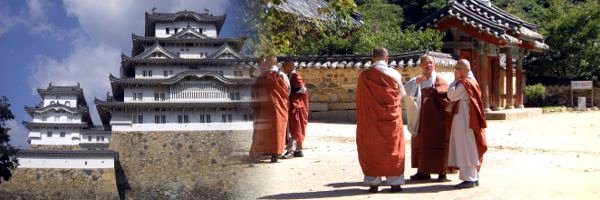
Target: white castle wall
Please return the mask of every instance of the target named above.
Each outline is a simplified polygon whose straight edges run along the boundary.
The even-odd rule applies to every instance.
[[[97,169],[101,168],[105,169],[109,168],[114,168],[115,164],[112,157],[101,158],[103,157],[75,158],[64,157],[54,158],[37,157],[30,156],[32,157],[18,157],[19,161],[19,168],[43,168],[66,169]]]
[[[187,112],[114,112],[111,120],[112,130],[115,131],[187,131],[210,130],[248,130],[252,129],[251,115],[249,111],[212,111],[204,112],[198,111],[194,112],[191,111]],[[165,115],[166,120],[166,124],[155,124],[155,115]],[[189,123],[178,123],[178,115],[188,115]],[[143,115],[143,124],[132,123],[132,120],[135,116],[136,120],[138,115]],[[206,122],[207,115],[211,115],[211,123]],[[203,114],[205,121],[205,123],[200,123],[200,118]],[[227,122],[222,122],[222,116],[226,114]],[[232,122],[229,122],[228,116],[232,115]]]
[[[175,98],[176,91],[172,91],[171,87],[167,88],[152,88],[148,87],[144,88],[124,88],[124,102],[130,103],[157,102],[155,99],[154,93],[165,93],[165,101],[157,101],[160,102],[224,102],[239,101],[237,100],[232,100],[229,96],[231,92],[236,93],[240,93],[240,101],[251,101],[251,91],[249,87],[240,86],[236,86],[230,89],[223,91],[215,91],[215,95],[219,95],[223,97],[203,98]],[[137,95],[142,92],[142,97],[140,101],[138,97],[138,99],[134,99],[134,92]],[[172,93],[174,98],[170,98]]]
[[[179,66],[137,66],[135,70],[135,79],[162,79],[169,78],[178,74],[186,71],[190,71],[190,67],[186,66],[185,67]],[[194,70],[201,70],[217,72],[219,73],[222,72],[224,77],[229,78],[246,78],[250,77],[250,72],[246,69],[242,69],[218,67],[199,67]],[[148,74],[151,69],[152,73],[152,77]],[[143,76],[144,71],[146,70],[147,76]],[[164,71],[167,71],[167,77],[164,76]],[[236,72],[242,74],[237,76],[236,76]]]
[[[50,112],[40,113],[35,113],[33,117],[33,122],[40,123],[81,123],[81,114],[74,114],[66,112],[64,113],[57,113],[53,111],[48,111]]]
[[[66,105],[68,100],[70,107],[76,107],[77,105],[77,97],[73,95],[74,96],[68,96],[52,95],[48,95],[44,97],[43,98],[43,105],[44,107],[50,105],[52,102],[61,104]]]
[[[215,24],[205,23],[200,23],[192,21],[176,21],[178,22],[170,23],[156,23],[155,30],[155,36],[158,38],[164,38],[169,37],[174,34],[174,28],[178,28],[179,32],[180,31],[184,29],[188,26],[188,24],[193,28],[201,28],[204,35],[215,38],[217,37],[217,33]],[[166,28],[170,28],[170,34],[166,34]]]

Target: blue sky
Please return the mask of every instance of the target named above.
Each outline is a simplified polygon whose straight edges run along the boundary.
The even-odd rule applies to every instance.
[[[39,87],[46,87],[50,81],[55,85],[80,83],[84,90],[95,124],[100,124],[93,101],[94,97],[104,99],[110,88],[108,77],[110,73],[118,75],[121,52],[130,55],[131,47],[131,32],[143,36],[144,20],[144,12],[157,8],[157,12],[174,12],[186,9],[201,12],[208,8],[214,15],[229,14],[221,33],[220,37],[238,37],[232,19],[236,13],[231,11],[233,3],[229,0],[62,0],[0,0],[0,86],[0,96],[7,96],[11,103],[11,109],[17,118],[7,123],[10,128],[11,143],[22,148],[27,148],[27,130],[20,122],[31,119],[23,110],[25,105],[32,106],[37,104],[41,101],[35,90]]]

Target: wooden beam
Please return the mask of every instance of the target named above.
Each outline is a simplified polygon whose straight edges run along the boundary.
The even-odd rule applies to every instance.
[[[485,48],[485,45],[481,45],[479,50],[480,58],[481,69],[480,88],[482,91],[482,99],[484,107],[485,112],[489,112],[491,111],[490,106],[490,95],[489,88],[490,68],[489,64],[486,54],[487,56],[487,48]]]
[[[455,42],[446,42],[444,43],[442,48],[445,49],[451,49],[455,50],[466,49],[472,49],[474,48],[472,42],[463,42],[457,41],[459,42],[453,41]]]
[[[510,48],[507,48],[503,49],[505,54],[506,54],[506,82],[506,109],[514,109],[513,94],[513,71],[512,64],[513,66],[512,57],[512,49]]]
[[[523,88],[524,84],[523,79],[523,68],[522,64],[524,57],[524,55],[520,53],[517,59],[517,67],[515,77],[516,75],[516,100],[515,104],[517,108],[524,108],[523,99]]]

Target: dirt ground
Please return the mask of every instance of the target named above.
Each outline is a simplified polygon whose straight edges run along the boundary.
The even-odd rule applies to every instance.
[[[484,164],[480,173],[480,187],[458,190],[452,186],[459,183],[458,174],[450,174],[448,178],[453,182],[437,183],[409,183],[404,185],[401,193],[389,193],[389,187],[380,187],[380,193],[370,194],[366,191],[367,187],[361,183],[363,177],[358,162],[355,140],[355,124],[345,124],[309,123],[306,142],[305,157],[286,160],[281,160],[277,163],[244,164],[242,172],[247,178],[239,179],[240,189],[243,194],[239,198],[278,199],[310,199],[314,198],[339,199],[600,199],[600,112],[587,112],[581,113],[570,112],[545,114],[535,117],[510,121],[488,121],[487,138],[489,149],[484,158]],[[416,169],[410,168],[410,137],[405,129],[407,152],[405,178],[415,173]]]

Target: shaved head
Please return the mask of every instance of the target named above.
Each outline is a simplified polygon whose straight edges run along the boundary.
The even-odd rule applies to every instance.
[[[469,61],[465,59],[460,59],[457,63],[455,67],[455,69],[465,70],[463,71],[467,72],[471,71],[471,66]]]
[[[271,56],[267,56],[266,59],[267,63],[269,63],[269,65],[277,65],[277,57],[274,55],[269,55]]]
[[[423,55],[425,56],[421,57],[420,63],[422,70],[423,75],[424,75],[429,78],[434,70],[435,70],[435,61],[433,57],[429,55]]]
[[[469,77],[469,74],[471,70],[471,66],[469,61],[465,59],[460,59],[456,64],[454,68],[455,69],[454,72],[455,79],[460,80]]]
[[[387,49],[383,48],[374,48],[372,52],[372,59],[373,61],[386,60],[388,56],[388,52]]]
[[[284,73],[288,74],[295,69],[294,64],[292,61],[286,61],[285,63],[284,61],[283,67]]]

